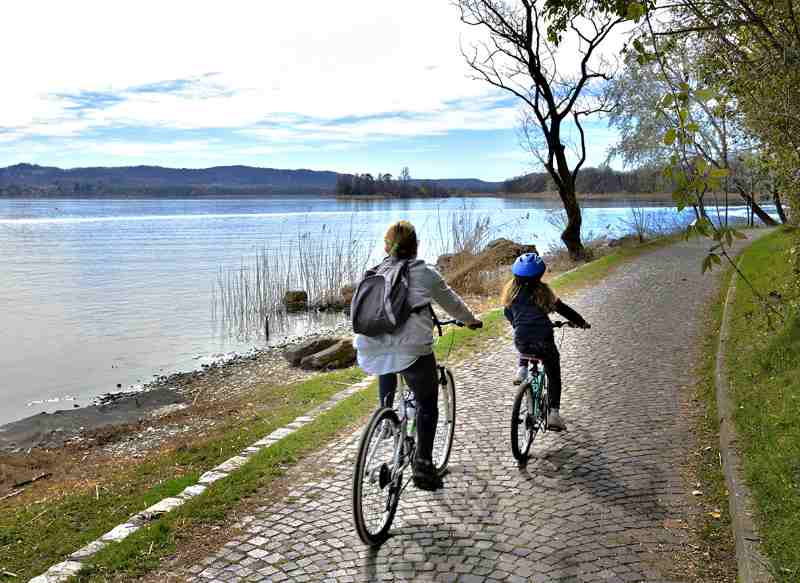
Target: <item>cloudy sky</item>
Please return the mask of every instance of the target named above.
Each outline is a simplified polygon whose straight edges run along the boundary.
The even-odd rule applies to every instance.
[[[184,168],[231,164],[397,174],[407,164],[415,177],[472,177],[497,180],[531,171],[532,163],[519,147],[515,129],[520,112],[516,101],[471,78],[458,48],[472,33],[459,23],[456,11],[447,0],[345,0],[338,2],[160,0],[114,1],[10,0],[2,5],[3,32],[0,36],[3,76],[0,98],[0,166],[23,162],[63,166],[154,164]],[[601,119],[589,124],[590,140],[589,164],[601,163],[614,136]]]

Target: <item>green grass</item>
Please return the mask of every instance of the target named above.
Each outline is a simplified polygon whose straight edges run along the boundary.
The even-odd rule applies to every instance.
[[[153,524],[138,531],[123,541],[106,547],[87,563],[78,580],[84,582],[105,581],[112,576],[123,580],[143,575],[158,565],[160,559],[174,552],[178,545],[191,537],[192,529],[223,522],[231,508],[244,498],[267,486],[285,472],[285,468],[303,456],[323,446],[342,429],[357,422],[374,409],[377,398],[374,386],[344,400],[331,410],[319,416],[316,420],[255,455],[242,468],[203,493]]]
[[[770,558],[777,581],[800,582],[800,308],[800,273],[796,271],[800,252],[800,237],[797,232],[783,229],[754,243],[742,257],[741,270],[762,293],[777,292],[783,299],[778,309],[785,314],[784,319],[768,317],[748,286],[739,280],[731,315],[731,340],[728,345],[726,356],[736,410],[735,421],[743,454],[746,477],[754,496],[758,510],[758,525],[766,554]]]
[[[221,430],[214,438],[201,441],[109,476],[100,483],[99,498],[94,487],[53,499],[0,509],[0,571],[9,571],[24,579],[37,575],[87,543],[97,538],[132,515],[196,482],[200,474],[236,454],[255,441],[287,423],[342,389],[341,383],[351,383],[365,376],[356,368],[321,375],[292,386],[264,387],[262,398],[272,405],[268,411],[254,415],[244,422],[238,421]],[[258,402],[260,395],[255,393],[249,400]],[[0,575],[0,580],[11,579]]]
[[[163,498],[177,493],[197,479],[202,472],[232,456],[251,443],[290,421],[341,389],[339,382],[355,381],[362,373],[350,370],[324,374],[294,386],[280,387],[280,407],[245,424],[235,423],[222,437],[178,451],[132,469],[126,475],[110,477],[100,501],[95,500],[93,492],[69,496],[57,502],[46,502],[10,512],[0,512],[0,566],[25,578],[36,575],[137,512]],[[364,418],[373,409],[376,398],[373,387],[339,404],[313,422],[256,455],[241,469],[213,486],[207,492],[121,542],[110,545],[93,557],[80,577],[81,581],[100,581],[113,577],[128,578],[141,575],[155,568],[161,558],[170,554],[195,529],[222,522],[241,500],[268,485],[290,465],[321,446],[343,428]],[[624,248],[557,278],[551,284],[560,295],[591,284],[607,276],[615,267],[645,252],[671,242],[667,239],[632,248]],[[460,357],[480,350],[507,329],[501,309],[483,315],[484,329],[478,332],[451,327],[435,347],[436,357],[443,359],[453,346],[453,356]],[[27,523],[44,509],[47,516],[55,516],[42,537],[41,522]]]

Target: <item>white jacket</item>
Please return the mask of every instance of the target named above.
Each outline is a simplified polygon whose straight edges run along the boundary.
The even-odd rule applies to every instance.
[[[375,374],[381,374],[403,370],[418,358],[432,352],[434,325],[429,311],[425,309],[414,313],[393,333],[370,337],[359,334],[355,335],[354,346],[358,352],[359,364],[366,370]],[[435,302],[452,317],[468,325],[477,322],[476,318],[460,297],[448,286],[439,272],[432,266],[421,260],[414,260],[409,265],[409,291],[408,300],[412,307],[422,306]]]

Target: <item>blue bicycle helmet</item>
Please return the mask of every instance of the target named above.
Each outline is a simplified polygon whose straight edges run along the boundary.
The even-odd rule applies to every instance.
[[[542,276],[546,269],[546,265],[542,258],[536,253],[525,253],[516,259],[512,267],[512,273],[516,276],[520,277],[537,278]]]

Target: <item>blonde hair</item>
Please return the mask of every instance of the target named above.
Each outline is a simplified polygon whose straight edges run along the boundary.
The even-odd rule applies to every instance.
[[[530,290],[530,298],[533,303],[546,314],[548,314],[554,311],[557,299],[551,288],[539,278],[534,279],[530,278],[520,278],[513,275],[510,280],[506,283],[502,291],[501,297],[501,301],[504,306],[510,308],[522,289],[526,288]]]
[[[415,228],[409,221],[401,220],[389,226],[384,236],[385,248],[385,253],[401,259],[408,259],[417,256],[418,242]]]

